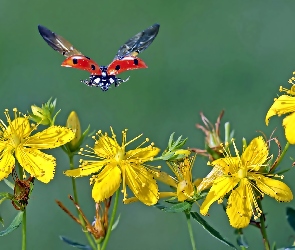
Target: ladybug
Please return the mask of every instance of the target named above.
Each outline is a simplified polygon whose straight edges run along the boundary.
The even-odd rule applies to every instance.
[[[124,80],[116,76],[117,75],[125,71],[143,68],[147,68],[147,66],[143,60],[137,57],[138,54],[148,48],[158,34],[160,25],[158,24],[154,24],[131,38],[121,46],[112,62],[107,66],[99,66],[97,63],[74,48],[72,44],[62,37],[58,35],[42,25],[38,25],[38,29],[40,34],[50,47],[57,51],[67,58],[62,62],[61,66],[75,68],[88,71],[91,75],[88,79],[80,81],[88,86],[100,87],[102,91],[107,91],[113,83],[116,87],[122,83],[128,81],[129,77]]]

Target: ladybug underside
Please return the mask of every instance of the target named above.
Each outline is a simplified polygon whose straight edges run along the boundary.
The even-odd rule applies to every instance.
[[[100,66],[101,71],[102,71],[101,75],[95,75],[91,74],[89,77],[89,79],[83,80],[80,81],[88,86],[95,87],[100,87],[102,91],[107,91],[113,83],[115,86],[116,87],[120,85],[120,84],[129,80],[129,76],[128,78],[124,80],[120,78],[116,77],[116,75],[108,75],[107,72],[107,67],[103,66]]]

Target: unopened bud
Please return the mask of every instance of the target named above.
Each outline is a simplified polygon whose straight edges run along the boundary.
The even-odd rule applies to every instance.
[[[69,147],[72,151],[76,150],[80,145],[79,144],[81,143],[79,143],[81,136],[81,128],[79,119],[77,113],[74,111],[72,111],[69,115],[66,124],[67,127],[72,129],[75,133],[75,136],[73,140],[68,143]]]

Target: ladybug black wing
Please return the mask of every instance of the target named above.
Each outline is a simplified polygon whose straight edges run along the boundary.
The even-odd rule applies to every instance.
[[[120,47],[115,57],[115,59],[121,59],[127,56],[131,56],[135,57],[140,53],[149,47],[157,35],[159,31],[160,26],[159,24],[155,24],[137,34],[131,38],[124,44]]]
[[[72,44],[62,37],[56,34],[42,25],[38,25],[38,29],[40,34],[50,47],[57,51],[66,57],[69,57],[75,55],[82,55],[82,53],[76,49],[74,48]]]

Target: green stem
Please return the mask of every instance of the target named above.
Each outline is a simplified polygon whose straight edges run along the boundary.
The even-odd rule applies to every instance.
[[[112,227],[115,220],[117,208],[118,206],[118,202],[120,190],[118,189],[116,192],[116,194],[113,208],[111,217],[110,222],[108,226],[108,227],[105,239],[104,238],[103,244],[101,250],[105,250],[107,246],[112,230]]]
[[[89,233],[86,229],[85,224],[85,222],[77,208],[78,216],[83,228],[83,230],[88,241],[93,250],[97,249],[97,248],[91,237]],[[75,202],[79,204],[78,199],[76,184],[75,179],[76,178],[72,177],[72,184],[73,194]],[[74,169],[73,154],[70,154],[69,157],[70,165],[70,169]]]
[[[273,172],[280,163],[282,159],[283,159],[285,155],[288,150],[290,144],[291,143],[287,142],[280,156],[280,157],[274,166],[272,167],[271,172]]]
[[[195,250],[196,250],[196,247],[193,235],[192,227],[191,224],[190,215],[189,213],[185,213],[186,217],[187,224],[189,233],[192,246],[192,249]]]
[[[22,226],[22,250],[26,250],[26,207],[24,211],[23,210]],[[17,166],[19,167],[19,176],[20,180],[23,180],[23,170],[21,166]]]
[[[270,250],[270,246],[267,235],[266,231],[265,218],[265,214],[263,213],[262,204],[260,199],[257,200],[260,210],[261,208],[261,213],[262,213],[260,217],[260,229],[263,239],[264,246],[265,250]]]
[[[22,250],[26,250],[26,208],[23,212],[22,225]]]
[[[238,229],[238,233],[239,235],[243,235],[243,231],[240,227],[240,229]],[[247,248],[245,246],[241,245],[239,245],[242,250],[246,250]]]

